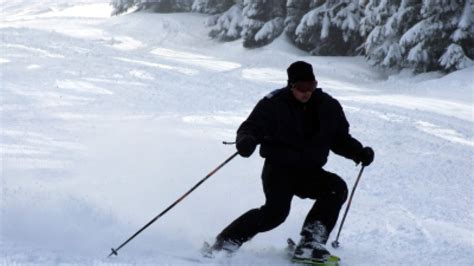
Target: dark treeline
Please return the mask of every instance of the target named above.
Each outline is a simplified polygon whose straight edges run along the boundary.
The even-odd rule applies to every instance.
[[[244,46],[248,48],[260,47],[268,44],[283,33],[298,47],[314,55],[335,55],[340,56],[363,55],[373,65],[388,69],[412,68],[419,72],[438,70],[449,72],[473,65],[474,51],[473,38],[474,32],[473,19],[474,1],[470,0],[112,0],[115,15],[125,12],[131,8],[155,12],[197,12],[209,14],[209,36],[222,41],[231,41],[242,38]]]

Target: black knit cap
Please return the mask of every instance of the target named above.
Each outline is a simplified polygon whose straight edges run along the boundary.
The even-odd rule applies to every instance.
[[[315,75],[314,75],[312,66],[308,63],[303,61],[296,61],[289,66],[287,70],[288,78],[288,85],[292,86],[295,82],[302,81],[315,81]]]

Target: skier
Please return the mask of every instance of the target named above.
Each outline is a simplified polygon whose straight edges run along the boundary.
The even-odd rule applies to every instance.
[[[287,86],[272,92],[260,100],[249,116],[240,126],[237,131],[236,146],[238,153],[244,157],[249,157],[260,143],[260,154],[265,160],[262,173],[263,189],[266,199],[265,204],[259,208],[250,210],[228,225],[216,238],[215,242],[210,248],[210,252],[221,251],[234,252],[244,243],[259,233],[268,231],[283,223],[289,213],[292,197],[309,198],[316,201],[307,215],[302,227],[300,240],[293,255],[294,260],[323,259],[331,255],[325,247],[327,240],[337,221],[340,209],[347,198],[348,190],[345,181],[337,175],[323,169],[330,151],[366,166],[370,165],[374,158],[374,151],[369,147],[365,147],[349,134],[349,126],[340,103],[318,87],[311,65],[300,60],[291,64],[287,70],[288,78]]]

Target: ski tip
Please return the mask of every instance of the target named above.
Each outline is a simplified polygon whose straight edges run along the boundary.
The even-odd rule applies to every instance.
[[[206,241],[203,244],[203,245],[200,250],[202,256],[206,258],[214,258],[212,251],[211,245]]]
[[[332,262],[337,262],[341,261],[341,258],[337,256],[333,255],[330,255],[327,259],[327,261]]]
[[[305,265],[320,266],[340,266],[339,261],[322,260],[306,259],[292,259],[292,263]]]
[[[292,238],[288,238],[287,240],[287,244],[291,246],[295,246],[296,244]]]

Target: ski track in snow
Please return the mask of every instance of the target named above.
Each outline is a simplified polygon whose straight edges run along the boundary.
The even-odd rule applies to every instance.
[[[474,265],[473,188],[474,134],[472,68],[442,77],[391,77],[387,80],[359,58],[314,57],[287,51],[288,45],[281,39],[262,49],[249,50],[242,48],[241,41],[220,43],[207,39],[206,16],[197,14],[133,14],[110,18],[109,2],[86,0],[37,2],[17,0],[1,3],[0,79],[2,92],[0,146],[1,150],[0,265],[21,264],[50,265],[71,264],[94,265],[288,265],[284,250],[287,237],[296,237],[311,202],[295,198],[290,216],[284,224],[271,232],[256,237],[231,258],[225,256],[210,260],[201,258],[197,253],[203,241],[210,241],[229,222],[248,209],[260,206],[264,200],[259,178],[262,161],[256,154],[249,159],[237,158],[170,212],[121,250],[118,258],[106,259],[111,247],[117,246],[234,152],[233,147],[221,145],[222,140],[234,141],[236,129],[258,100],[272,90],[284,86],[286,65],[297,60],[307,60],[313,64],[321,86],[341,101],[351,124],[352,135],[376,150],[375,163],[365,171],[340,239],[342,247],[332,252],[342,257],[343,265],[405,265],[407,260],[418,265]],[[331,155],[326,169],[338,173],[352,186],[358,170],[351,161]]]

